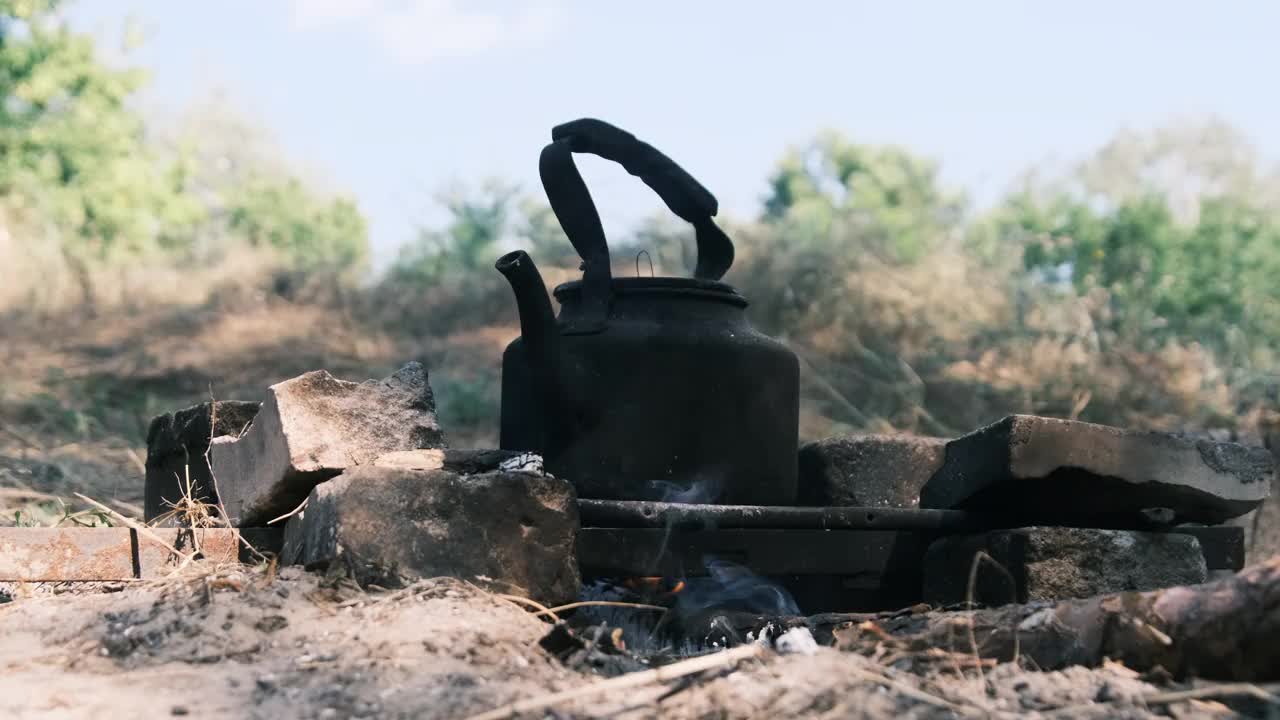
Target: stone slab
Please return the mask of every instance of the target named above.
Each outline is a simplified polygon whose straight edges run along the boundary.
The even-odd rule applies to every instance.
[[[309,496],[301,523],[301,563],[310,567],[331,567],[338,562],[361,582],[400,578],[450,576],[471,579],[484,577],[518,593],[552,604],[575,600],[581,586],[574,546],[579,523],[575,494],[569,482],[531,472],[496,472],[463,476],[443,470],[410,470],[362,465],[316,487]]]
[[[173,511],[172,503],[178,502],[187,491],[186,484],[189,477],[192,497],[208,504],[217,504],[218,500],[209,466],[205,456],[211,442],[237,437],[251,424],[259,409],[258,402],[219,401],[199,405],[155,417],[150,424],[147,437],[147,454],[145,463],[144,520],[149,524]],[[178,526],[177,518],[170,516],[159,525]]]
[[[1009,574],[980,561],[973,601],[990,606],[1038,601],[1052,601],[1129,591],[1141,591],[1206,582],[1209,571],[1198,539],[1190,534],[1047,527],[1032,527],[939,539],[930,546],[924,557],[923,574],[924,601],[934,605],[953,605],[967,601],[969,575],[977,552],[984,552]]]
[[[215,445],[211,451],[212,466],[217,477],[221,499],[234,526],[260,526],[295,509],[318,484],[362,463],[368,463],[389,452],[444,447],[445,441],[435,415],[435,404],[425,368],[418,362],[409,363],[388,378],[357,383],[337,379],[324,370],[314,371],[270,387],[255,422],[238,441]]]
[[[173,570],[179,559],[159,543],[134,529],[119,527],[84,527],[64,528],[0,527],[0,581],[29,582],[119,581],[162,577]],[[198,540],[203,558],[215,562],[245,561],[250,553],[243,548],[241,537],[263,554],[277,551],[280,532],[256,530],[243,534],[231,528],[218,528],[190,531],[173,528],[152,528],[154,534],[181,552],[191,552],[193,532]]]
[[[855,506],[913,508],[918,506],[920,490],[942,465],[945,458],[946,439],[905,435],[879,435],[871,434],[834,437],[806,444],[799,451],[799,483],[798,504],[818,506]]]
[[[1151,509],[1168,509],[1172,522],[1216,524],[1251,511],[1269,495],[1275,465],[1266,449],[1160,433],[1130,431],[1095,424],[1015,414],[947,444],[944,465],[921,489],[921,507],[995,512],[1026,524],[1062,524],[1088,517],[1136,515]]]

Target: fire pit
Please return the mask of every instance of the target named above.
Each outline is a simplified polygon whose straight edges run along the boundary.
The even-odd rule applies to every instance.
[[[669,578],[668,585],[681,579],[714,577],[716,567],[735,566],[787,591],[802,613],[869,611],[905,607],[922,601],[922,569],[926,552],[937,539],[1025,526],[1021,523],[969,511],[867,507],[820,507],[711,505],[581,499],[578,503],[582,525],[578,538],[578,557],[585,581],[640,577]],[[1181,526],[1161,529],[1137,528],[1103,518],[1104,522],[1076,526],[1132,529],[1194,536],[1200,544],[1208,570],[1238,570],[1244,565],[1244,529],[1231,526]]]
[[[954,488],[976,487],[953,505],[921,507],[798,506],[798,361],[788,347],[751,329],[744,316],[747,300],[719,280],[733,263],[733,243],[713,222],[715,197],[666,156],[627,132],[589,118],[557,126],[539,161],[541,178],[553,211],[582,260],[583,278],[555,289],[562,313],[556,319],[533,261],[522,250],[505,255],[496,265],[513,286],[523,335],[508,347],[503,357],[501,445],[504,450],[542,454],[549,472],[575,485],[581,522],[576,551],[584,579],[681,604],[736,603],[754,611],[805,613],[898,608],[923,600],[926,556],[939,540],[1035,526],[1164,533],[1142,540],[1199,546],[1207,571],[1239,569],[1243,563],[1243,532],[1235,527],[1191,526],[1158,503],[1146,506],[1146,489],[1112,482],[1105,496],[1124,498],[1118,503],[1060,513],[1024,499],[1046,490],[1026,482],[1005,491],[986,487],[971,469],[954,470],[933,496],[950,500]],[[614,278],[599,216],[571,156],[574,152],[594,154],[618,162],[656,191],[670,208],[696,230],[698,261],[693,278]],[[994,473],[1000,453],[977,454],[993,460],[976,473]],[[1024,500],[992,504],[1001,492]],[[1201,497],[1175,488],[1170,498]],[[1051,481],[1044,488],[1062,492],[1063,483]],[[1068,486],[1063,498],[1081,497]]]

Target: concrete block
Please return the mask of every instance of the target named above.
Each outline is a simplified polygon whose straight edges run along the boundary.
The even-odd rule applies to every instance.
[[[256,419],[247,432],[235,442],[215,445],[211,451],[212,466],[217,478],[222,501],[234,525],[244,527],[262,525],[297,508],[316,485],[349,469],[395,451],[444,447],[445,441],[435,415],[435,405],[425,368],[417,362],[407,364],[387,379],[357,383],[339,380],[320,369],[270,387]]]
[[[945,457],[946,439],[905,435],[854,435],[827,439],[803,445],[799,454],[799,504],[818,506],[853,506],[910,508],[918,506],[920,489],[942,465]]]
[[[930,545],[924,560],[923,583],[925,602],[935,605],[950,605],[966,602],[969,574],[976,554],[982,550],[1007,571],[1007,575],[984,561],[980,563],[973,601],[989,606],[1088,597],[1126,591],[1141,591],[1206,582],[1208,570],[1198,538],[1190,534],[1047,527],[1033,527],[938,539]]]
[[[450,576],[471,579],[485,577],[526,596],[551,604],[571,601],[577,597],[580,582],[575,550],[578,517],[575,492],[569,482],[536,473],[498,472],[463,476],[443,470],[411,470],[362,465],[313,489],[301,520],[301,562],[310,567],[328,567],[339,562],[362,583],[400,577]]]

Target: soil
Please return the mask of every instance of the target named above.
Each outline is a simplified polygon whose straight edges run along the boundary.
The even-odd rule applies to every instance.
[[[516,701],[597,683],[620,670],[560,659],[540,643],[554,628],[521,606],[465,582],[447,578],[421,581],[397,590],[362,590],[343,580],[291,568],[191,566],[174,578],[114,585],[10,586],[0,589],[13,599],[0,605],[0,693],[10,718],[114,718],[122,716],[228,718],[464,718]],[[952,661],[883,664],[886,659],[814,646],[812,654],[767,652],[736,667],[560,703],[544,712],[519,716],[564,718],[955,717],[1220,717],[1232,711],[1211,699],[1161,704],[1159,694],[1178,687],[1116,665],[1043,674],[1010,663],[979,672]]]

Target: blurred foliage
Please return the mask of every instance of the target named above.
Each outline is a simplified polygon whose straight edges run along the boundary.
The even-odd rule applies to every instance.
[[[1069,280],[1079,293],[1104,292],[1107,298],[1106,313],[1097,318],[1104,330],[1145,339],[1147,348],[1186,339],[1205,344],[1233,365],[1271,356],[1280,342],[1280,289],[1273,280],[1280,268],[1280,207],[1274,202],[1280,185],[1254,166],[1257,154],[1236,135],[1213,122],[1196,127],[1156,132],[1147,137],[1125,134],[1126,143],[1113,142],[1064,182],[1028,186],[1011,195],[994,214],[996,233],[1011,251],[1022,251],[1026,268],[1042,277]]]
[[[1276,402],[1277,289],[1266,281],[1280,269],[1280,217],[1264,175],[1246,166],[1257,154],[1234,149],[1239,137],[1211,124],[1163,129],[1148,135],[1126,134],[1059,178],[1026,182],[988,210],[976,214],[961,195],[940,185],[935,164],[899,148],[857,145],[830,131],[780,158],[760,219],[746,223],[721,220],[735,240],[739,256],[727,279],[745,292],[754,324],[789,343],[801,358],[805,411],[802,432],[809,436],[860,429],[954,435],[1015,411],[1151,428],[1243,427]],[[549,281],[577,277],[578,259],[546,205],[492,182],[477,192],[449,198],[450,222],[441,231],[425,232],[387,279],[424,289],[437,336],[515,319],[510,299],[490,268],[498,252],[520,245],[530,249]],[[624,237],[610,238],[615,274],[687,275],[696,259],[690,229],[666,216],[648,220]],[[492,396],[479,392],[477,376],[450,402],[457,422],[493,423]],[[1206,137],[1228,145],[1205,155]],[[1188,185],[1205,189],[1199,196],[1186,195]]]
[[[789,244],[828,252],[837,250],[849,254],[870,253],[883,262],[904,263],[916,261],[935,249],[946,235],[945,229],[956,226],[964,207],[962,196],[944,190],[938,185],[936,164],[897,147],[880,147],[854,144],[835,131],[825,131],[805,147],[788,150],[769,180],[771,191],[764,203],[764,220],[785,233]]]
[[[760,215],[746,222],[720,218],[735,242],[738,258],[726,279],[748,296],[753,323],[788,343],[801,358],[805,437],[855,430],[897,430],[952,436],[1016,411],[1151,428],[1243,427],[1280,401],[1276,363],[1280,332],[1280,174],[1259,165],[1259,153],[1231,127],[1210,120],[1122,134],[1074,167],[1029,175],[993,206],[980,210],[940,181],[937,163],[900,147],[863,144],[828,130],[784,153],[770,176]],[[367,225],[353,201],[317,190],[249,121],[225,112],[224,102],[196,108],[169,133],[147,125],[129,103],[145,79],[135,70],[110,67],[99,58],[90,37],[73,32],[59,19],[57,0],[0,1],[0,259],[15,246],[14,237],[47,238],[81,287],[85,307],[104,295],[94,279],[144,268],[142,284],[155,291],[163,278],[185,302],[209,301],[223,290],[194,283],[192,268],[219,268],[218,284],[247,275],[269,256],[277,273],[238,307],[260,306],[266,287],[285,306],[317,305],[367,347],[352,354],[362,363],[374,352],[423,357],[434,367],[442,413],[453,437],[488,437],[496,423],[500,347],[516,334],[514,303],[493,262],[503,251],[528,248],[550,286],[579,276],[579,259],[544,200],[502,180],[457,187],[439,198],[446,221],[419,230],[382,277],[366,288],[331,281],[367,270]],[[615,275],[687,275],[697,259],[690,228],[663,214],[610,241]],[[32,393],[18,409],[65,434],[87,435],[131,423],[153,411],[152,402],[130,404],[105,385],[67,405],[61,395]],[[8,293],[9,307],[28,307],[28,296]],[[341,287],[332,293],[302,292],[315,284]],[[88,401],[124,414],[88,412]],[[121,279],[123,299],[139,295]],[[50,286],[54,276],[28,272]]]
[[[0,3],[0,87],[5,99],[0,108],[0,190],[69,231],[66,250],[100,258],[117,249],[139,251],[180,242],[187,229],[199,218],[200,206],[182,192],[184,169],[180,163],[159,164],[145,141],[142,122],[125,104],[145,80],[139,71],[111,69],[97,59],[92,37],[72,32],[56,19],[57,0],[7,1]]]
[[[416,239],[405,245],[388,273],[388,279],[395,283],[429,285],[439,283],[451,277],[491,270],[499,254],[499,243],[509,231],[517,189],[505,183],[491,181],[484,184],[478,193],[469,192],[466,187],[459,187],[438,198],[449,214],[449,223],[442,229],[421,229]]]
[[[61,252],[90,300],[92,271],[103,264],[136,257],[187,258],[200,232],[245,240],[277,250],[285,264],[302,268],[359,266],[367,253],[365,220],[350,200],[322,198],[294,177],[265,172],[224,189],[225,197],[202,192],[192,180],[206,171],[198,165],[202,158],[191,152],[168,152],[149,137],[144,122],[129,102],[146,79],[137,69],[111,67],[98,56],[92,36],[71,30],[59,14],[59,0],[1,0],[0,5],[0,139],[0,193],[9,207],[37,224],[56,227]]]
[[[251,245],[274,249],[282,253],[290,267],[305,271],[336,269],[362,270],[367,253],[367,225],[354,202],[344,198],[328,200],[318,198],[294,177],[279,181],[258,177],[236,188],[228,199],[228,229],[247,239]]]

